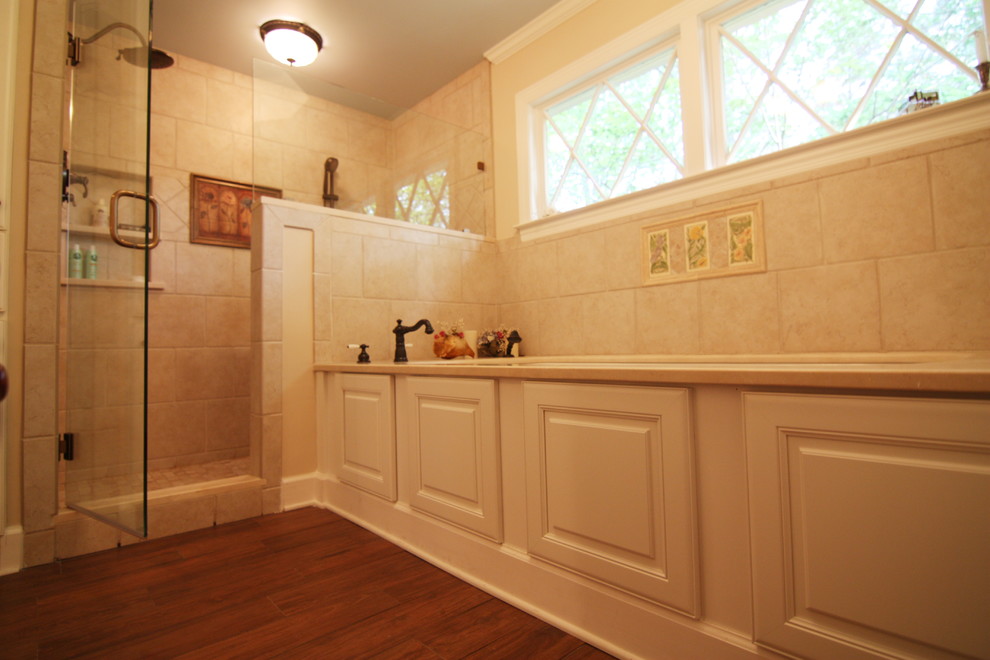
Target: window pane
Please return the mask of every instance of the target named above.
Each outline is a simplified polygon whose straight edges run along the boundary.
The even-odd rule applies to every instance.
[[[545,132],[545,150],[544,159],[545,181],[548,200],[553,198],[562,182],[566,166],[570,158],[570,151],[556,130],[547,121]]]
[[[725,29],[731,34],[768,69],[774,69],[787,41],[809,0],[789,0],[785,2],[771,2],[744,14],[740,18],[725,23]]]
[[[631,148],[640,125],[610,89],[606,89],[599,96],[595,103],[586,131],[577,147],[577,156],[583,163],[593,178],[604,190],[609,191],[615,184],[626,156]]]
[[[665,54],[663,58],[653,58],[637,66],[631,68],[614,77],[609,81],[620,97],[630,106],[637,117],[642,119],[650,112],[657,89],[660,87],[670,56]]]
[[[654,109],[648,120],[648,126],[661,140],[669,153],[676,159],[678,167],[675,174],[664,177],[662,183],[678,178],[682,175],[681,168],[684,162],[684,146],[682,120],[679,71],[676,58],[672,58],[670,73]]]
[[[643,56],[627,65],[587,81],[584,87],[567,97],[550,101],[543,109],[544,117],[543,173],[546,193],[544,204],[550,213],[575,209],[619,195],[655,186],[682,176],[684,152],[679,75],[675,48],[667,48]]]
[[[402,186],[396,190],[395,217],[417,224],[437,226],[445,228],[449,226],[450,211],[449,204],[449,189],[447,185],[447,173],[445,168],[423,175],[413,183]]]
[[[909,95],[915,90],[938,90],[942,101],[956,99],[973,94],[972,81],[961,71],[928,46],[909,34],[904,39],[876,88],[870,96],[856,125],[861,126],[897,116]]]
[[[720,56],[723,78],[724,161],[736,162],[853,128],[888,119],[900,114],[913,91],[938,92],[942,102],[963,98],[977,92],[972,32],[983,25],[982,0],[785,0],[758,5],[721,21]]]
[[[789,96],[777,85],[773,85],[754,111],[752,120],[728,162],[732,163],[771,153],[827,136],[827,129]]]
[[[882,15],[862,0],[816,0],[811,5],[805,21],[796,36],[793,49],[785,57],[779,74],[781,81],[810,106],[826,122],[838,131],[843,130],[866,91],[873,77],[881,65],[899,31],[891,19]]]
[[[593,90],[579,95],[547,110],[547,116],[553,123],[567,144],[573,147],[577,140],[579,132],[587,116],[594,94]]]
[[[572,165],[557,196],[550,205],[552,209],[561,212],[583,207],[603,200],[604,198],[586,175],[577,167]]]
[[[745,124],[753,110],[768,80],[766,74],[746,55],[727,39],[723,36],[723,67],[724,83],[723,106],[725,122],[726,149],[730,151],[738,140]]]
[[[968,0],[924,0],[914,23],[919,29],[965,64],[975,66],[976,62],[974,41],[971,36],[973,31],[983,29],[981,8],[979,3]],[[953,96],[947,100],[955,100],[959,96]],[[976,91],[970,87],[969,93]],[[943,95],[943,102],[947,98]]]
[[[640,141],[633,150],[630,162],[612,196],[616,196],[650,188],[680,178],[681,174],[679,169],[648,136],[643,135]]]

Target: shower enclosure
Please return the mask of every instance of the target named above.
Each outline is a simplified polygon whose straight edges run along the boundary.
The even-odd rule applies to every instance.
[[[61,229],[64,241],[61,288],[60,359],[60,427],[65,505],[139,536],[147,535],[147,468],[148,296],[152,251],[158,241],[157,207],[151,195],[149,167],[150,78],[152,65],[162,65],[150,48],[151,8],[150,0],[77,0],[70,5],[68,112],[64,128],[63,213]]]

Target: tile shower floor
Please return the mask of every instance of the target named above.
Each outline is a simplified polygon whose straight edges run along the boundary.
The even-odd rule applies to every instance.
[[[245,475],[249,473],[249,457],[221,460],[206,463],[148,471],[148,490],[152,491]]]
[[[170,488],[187,486],[250,474],[250,457],[234,458],[184,466],[149,470],[147,476],[147,488],[149,493]],[[84,481],[75,482],[76,493],[81,497],[88,489],[96,498],[109,498],[128,495],[140,491],[140,475],[125,475],[114,477],[104,477],[91,485]],[[61,507],[65,507],[65,474],[59,480],[59,502]]]

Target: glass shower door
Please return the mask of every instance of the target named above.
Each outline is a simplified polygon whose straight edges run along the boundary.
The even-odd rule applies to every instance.
[[[72,4],[69,43],[68,136],[63,175],[63,250],[62,293],[60,418],[66,445],[63,480],[65,505],[142,537],[147,534],[147,310],[150,250],[157,241],[157,211],[150,195],[149,156],[150,49],[151,4],[149,0],[76,0]]]

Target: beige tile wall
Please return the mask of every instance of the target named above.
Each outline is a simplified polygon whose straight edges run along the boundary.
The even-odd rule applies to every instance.
[[[283,198],[322,206],[324,162],[331,156],[339,160],[335,178],[336,208],[363,212],[369,202],[375,204],[375,215],[393,218],[397,188],[414,182],[419,176],[443,168],[448,174],[451,228],[485,235],[492,218],[493,203],[488,89],[490,65],[483,61],[411,109],[391,120],[371,115],[304,93],[308,81],[304,72],[294,72],[277,83],[255,79],[254,110],[254,181],[283,190]],[[488,163],[482,171],[477,163]]]
[[[480,237],[446,230],[415,228],[394,220],[370,219],[345,212],[276,199],[255,212],[256,241],[252,247],[252,279],[257,292],[252,305],[251,437],[261,476],[269,481],[262,504],[264,512],[280,511],[283,445],[283,287],[293,285],[284,279],[283,233],[287,228],[313,231],[313,254],[298,257],[313,260],[313,359],[316,363],[356,361],[359,352],[348,344],[368,344],[372,362],[390,362],[394,359],[395,337],[392,331],[398,318],[409,326],[424,317],[434,322],[463,320],[468,329],[494,326],[499,292],[495,275],[496,249],[494,242]],[[408,358],[412,360],[432,359],[432,335],[419,331],[406,336]],[[289,442],[309,442],[313,439],[287,438]]]
[[[250,279],[250,250],[189,243],[189,195],[190,173],[246,183],[253,182],[252,148],[253,104],[252,78],[176,54],[174,66],[153,72],[151,173],[153,192],[161,204],[162,242],[152,254],[152,279],[162,283],[165,290],[152,292],[149,303],[149,343],[153,368],[149,390],[149,468],[156,469],[248,455],[249,451]]]
[[[60,204],[58,194],[61,166],[61,138],[66,4],[65,0],[39,0],[35,6],[35,29],[31,84],[31,109],[29,147],[26,240],[24,364],[24,404],[21,442],[24,545],[25,565],[33,565],[51,561],[55,551],[55,537],[52,527],[57,508],[57,352]]]
[[[979,173],[990,167],[990,132],[982,131],[813,172],[771,181],[749,189],[639,215],[609,226],[524,244],[512,239],[499,244],[498,264],[501,286],[499,321],[520,328],[524,355],[658,353],[690,354],[969,350],[990,350],[990,299],[985,290],[990,277],[990,220]],[[763,201],[768,273],[658,286],[641,285],[639,227],[749,200]]]

